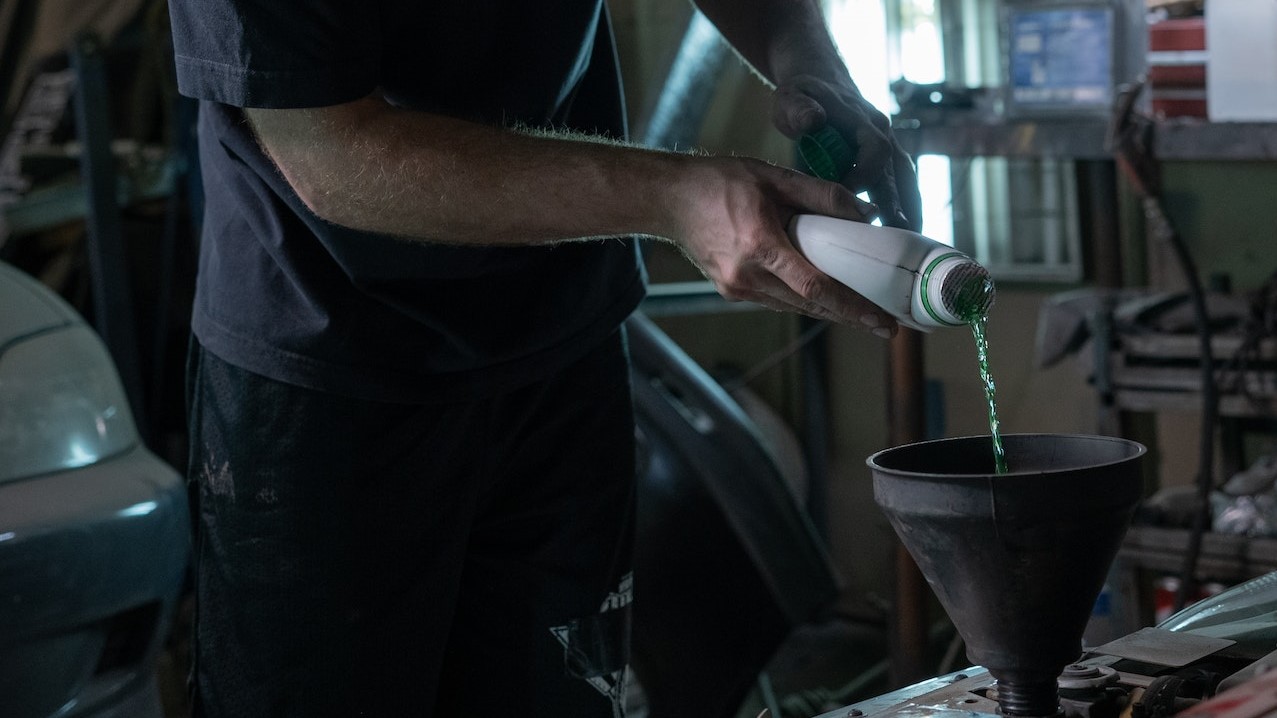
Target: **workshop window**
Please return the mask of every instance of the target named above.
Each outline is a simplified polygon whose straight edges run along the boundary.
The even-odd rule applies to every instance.
[[[1046,158],[954,157],[922,154],[916,158],[923,201],[923,233],[973,255],[1001,279],[1040,281],[1075,281],[1081,278],[1081,254],[1074,163],[1067,159]],[[889,88],[892,81],[902,78],[917,84],[946,84],[950,86],[996,88],[1003,84],[999,4],[982,0],[827,0],[827,12],[833,37],[866,99],[890,116],[899,110]]]
[[[833,0],[827,6],[827,15],[834,40],[852,72],[862,93],[876,107],[891,117],[898,108],[888,88],[892,79],[903,77],[922,83],[944,82],[946,73],[938,0]],[[936,154],[915,157],[923,203],[923,230],[929,237],[950,245],[954,244],[950,159]]]

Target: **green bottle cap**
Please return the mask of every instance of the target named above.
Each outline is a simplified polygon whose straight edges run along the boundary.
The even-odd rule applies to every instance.
[[[854,166],[856,157],[855,151],[845,140],[839,132],[827,125],[814,132],[802,135],[798,141],[798,151],[815,176],[826,180],[838,182]]]

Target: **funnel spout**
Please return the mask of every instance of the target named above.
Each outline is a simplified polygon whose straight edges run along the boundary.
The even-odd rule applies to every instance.
[[[1026,680],[1005,677],[1005,673],[1002,677],[997,676],[997,699],[1002,714],[1010,716],[1037,717],[1045,717],[1056,716],[1060,709],[1059,704],[1057,679],[1053,677],[1048,679]]]
[[[1141,461],[1146,449],[1135,442],[1107,437],[1042,434],[1013,434],[1002,437],[1011,473],[996,475],[989,437],[968,437],[911,444],[879,452],[868,459],[874,482],[875,498],[963,638],[969,660],[988,669],[998,681],[998,700],[1004,714],[1020,716],[1054,716],[1058,706],[1057,676],[1082,654],[1081,638],[1095,600],[1143,490]]]

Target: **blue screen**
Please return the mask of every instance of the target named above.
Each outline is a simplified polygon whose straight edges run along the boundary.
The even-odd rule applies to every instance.
[[[1011,101],[1020,106],[1104,107],[1111,103],[1113,90],[1113,67],[1112,48],[1113,18],[1110,10],[1103,8],[1018,11],[1010,17],[1010,65]]]

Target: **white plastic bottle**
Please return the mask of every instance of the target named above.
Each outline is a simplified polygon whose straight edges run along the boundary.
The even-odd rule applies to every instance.
[[[986,314],[994,299],[994,285],[987,270],[968,256],[946,245],[911,231],[818,215],[798,215],[792,220],[789,232],[796,245],[814,266],[852,289],[897,318],[902,325],[925,331],[940,327],[965,326]]]

